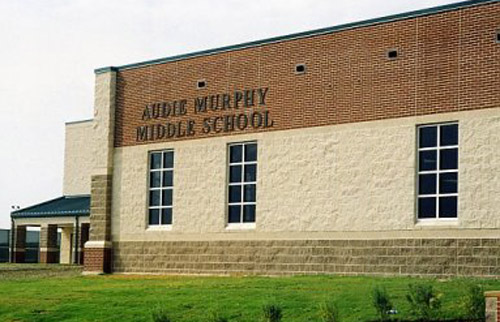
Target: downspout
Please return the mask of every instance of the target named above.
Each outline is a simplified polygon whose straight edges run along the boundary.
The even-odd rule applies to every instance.
[[[79,246],[79,219],[78,215],[75,215],[75,232],[74,237],[75,235],[74,250],[74,264],[80,265],[79,258],[79,254],[78,250]]]

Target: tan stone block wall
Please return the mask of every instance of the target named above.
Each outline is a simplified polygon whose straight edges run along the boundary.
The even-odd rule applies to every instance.
[[[429,276],[447,277],[458,276],[499,277],[500,273],[498,260],[500,253],[500,239],[392,239],[370,240],[284,240],[222,241],[140,241],[114,243],[114,271],[130,273],[138,272],[186,274],[253,274],[276,275],[304,274],[389,275]]]
[[[90,240],[95,241],[109,241],[111,237],[111,224],[110,220],[111,214],[111,198],[112,184],[111,175],[96,175],[91,177],[92,183],[90,214],[90,230],[89,232]]]
[[[92,171],[92,175],[107,175],[112,167],[112,161],[114,136],[115,98],[115,93],[116,75],[113,71],[109,73],[101,74],[96,75],[95,85],[94,120],[92,123],[93,133],[93,143],[92,163],[93,167]]]
[[[500,108],[478,111],[470,111],[333,126],[207,139],[119,148],[115,151],[113,184],[112,227],[113,241],[186,239],[240,238],[253,239],[258,235],[264,238],[277,234],[329,232],[398,232],[428,230],[454,231],[457,238],[465,230],[500,228],[498,193],[500,189],[500,135]],[[426,224],[415,222],[416,125],[458,120],[460,131],[459,201],[459,218],[455,222]],[[228,143],[248,140],[257,140],[259,149],[258,164],[257,209],[256,230],[244,232],[226,231],[226,156]],[[174,148],[175,153],[173,219],[172,231],[147,230],[147,191],[148,151]]]
[[[93,142],[92,121],[67,123],[65,129],[65,145],[64,166],[63,195],[69,195],[90,194],[90,178],[93,166]]]

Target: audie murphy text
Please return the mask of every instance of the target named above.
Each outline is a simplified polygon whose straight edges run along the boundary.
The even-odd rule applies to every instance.
[[[266,105],[266,100],[269,90],[268,88],[260,88],[256,89],[238,90],[231,93],[217,94],[200,97],[189,100],[185,99],[148,104],[142,111],[142,121],[149,123],[156,120],[165,120],[167,121],[137,126],[136,141],[141,142],[194,136],[200,132],[205,135],[225,132],[242,131],[248,128],[258,129],[272,127],[274,123]],[[216,115],[204,117],[200,120],[188,117],[189,111],[195,115],[216,113]],[[182,120],[174,120],[181,116]]]

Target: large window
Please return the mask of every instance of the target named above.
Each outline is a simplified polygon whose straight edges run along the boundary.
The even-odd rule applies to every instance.
[[[149,159],[149,197],[148,222],[150,226],[166,226],[172,224],[173,209],[173,179],[174,157],[174,152],[170,150],[166,151],[150,152]]]
[[[421,126],[418,129],[418,199],[417,203],[418,213],[418,219],[450,219],[457,218],[458,198],[458,151],[459,147],[458,136],[458,124],[454,123],[446,123]]]
[[[251,226],[255,224],[256,210],[256,192],[257,170],[257,144],[253,142],[251,143],[241,143],[229,145],[229,158],[228,171],[229,175],[228,190],[228,222],[229,226],[234,225]]]

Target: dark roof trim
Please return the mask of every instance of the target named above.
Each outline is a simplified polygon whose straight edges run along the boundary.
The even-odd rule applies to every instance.
[[[93,119],[88,119],[73,121],[69,121],[64,124],[69,125],[84,123],[91,122],[95,119],[91,118]]]
[[[308,31],[254,41],[216,48],[168,57],[146,61],[119,66],[112,66],[95,69],[94,73],[99,74],[115,71],[139,68],[154,65],[197,57],[211,55],[231,51],[255,47],[269,44],[298,39],[333,33],[341,31],[401,20],[413,18],[471,7],[491,3],[499,2],[500,0],[470,0],[424,9],[367,20]]]
[[[78,217],[89,217],[91,213],[77,212],[65,212],[49,213],[43,212],[45,213],[38,213],[16,214],[11,214],[11,218],[14,219],[36,218],[54,218],[73,217],[71,218]]]

